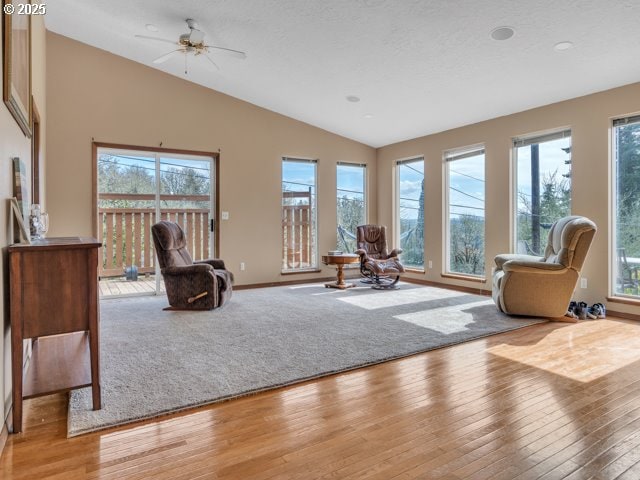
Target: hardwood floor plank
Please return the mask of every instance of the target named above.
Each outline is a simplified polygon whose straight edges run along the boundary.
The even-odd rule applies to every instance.
[[[197,479],[368,479],[511,480],[564,478],[574,480],[582,478],[636,480],[640,477],[640,376],[640,324],[610,319],[572,324],[542,324],[455,346],[151,420],[66,439],[66,397],[62,394],[25,401],[24,433],[10,436],[0,461],[0,478],[5,479]]]

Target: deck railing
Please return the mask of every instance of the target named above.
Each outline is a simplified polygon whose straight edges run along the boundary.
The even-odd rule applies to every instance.
[[[292,199],[297,202],[299,201],[303,204],[296,204],[292,205],[284,204],[282,210],[283,270],[301,269],[308,268],[315,266],[315,257],[312,210],[311,201],[311,192],[283,192],[283,199]]]
[[[157,222],[155,208],[100,207],[98,211],[99,236],[103,246],[99,272],[100,277],[123,276],[125,267],[136,266],[138,273],[153,273],[155,269],[155,256],[150,226]],[[209,210],[198,208],[162,208],[159,219],[173,221],[181,225],[187,238],[187,247],[195,260],[209,258]],[[101,194],[100,199],[113,200],[117,198],[131,200],[153,200],[153,195],[135,195]],[[195,195],[191,196],[165,196],[173,200],[181,200],[202,201],[206,196]]]

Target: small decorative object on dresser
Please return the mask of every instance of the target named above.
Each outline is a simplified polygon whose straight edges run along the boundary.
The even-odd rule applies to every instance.
[[[31,244],[31,238],[29,228],[25,222],[17,199],[15,197],[11,199],[10,198],[11,210],[14,218],[17,225],[18,235],[14,235],[14,239],[18,238],[17,239],[18,243]]]
[[[24,162],[17,157],[12,158],[13,178],[13,195],[16,199],[23,219],[26,223],[30,213],[30,206],[28,185],[26,173],[26,168]]]
[[[49,227],[49,217],[47,213],[41,211],[41,208],[39,204],[33,204],[31,207],[31,214],[29,218],[30,232],[32,239],[40,240],[43,239]]]

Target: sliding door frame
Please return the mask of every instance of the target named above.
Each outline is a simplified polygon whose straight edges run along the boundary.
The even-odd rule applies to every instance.
[[[99,238],[98,233],[98,180],[97,176],[98,172],[97,164],[98,156],[98,149],[128,150],[149,153],[167,154],[209,157],[213,159],[214,165],[214,174],[215,178],[212,184],[214,189],[213,200],[215,204],[214,209],[212,212],[214,219],[213,244],[212,256],[216,258],[220,257],[220,228],[221,224],[220,220],[220,195],[219,191],[220,183],[219,177],[220,165],[220,152],[208,152],[180,149],[172,149],[157,147],[134,146],[130,145],[98,142],[92,141],[92,234],[95,238]]]

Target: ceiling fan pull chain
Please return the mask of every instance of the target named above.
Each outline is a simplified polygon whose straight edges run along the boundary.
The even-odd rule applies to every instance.
[[[184,56],[185,62],[185,75],[187,75],[187,56],[186,52]]]

